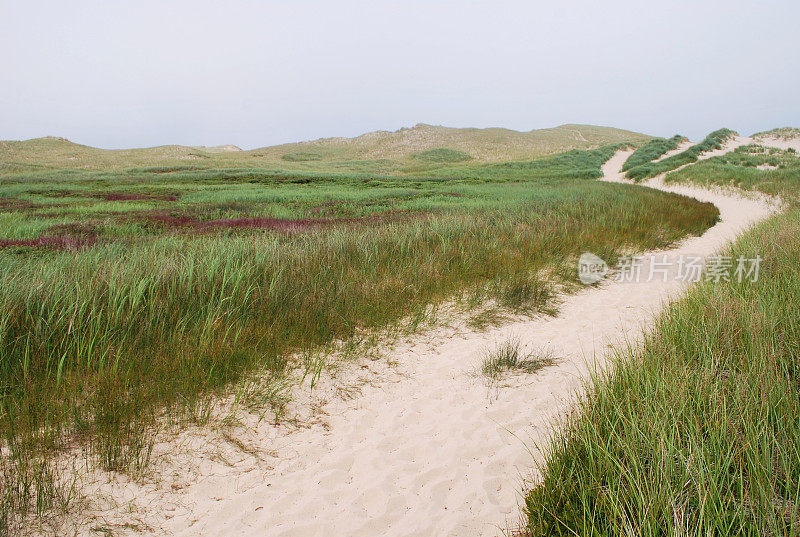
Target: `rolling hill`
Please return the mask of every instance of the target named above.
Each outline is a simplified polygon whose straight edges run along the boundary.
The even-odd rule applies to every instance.
[[[387,160],[402,162],[416,162],[433,150],[446,150],[452,154],[464,154],[463,158],[481,161],[526,160],[572,149],[583,149],[621,142],[639,143],[649,139],[648,135],[615,128],[572,124],[523,132],[500,128],[455,128],[418,124],[413,127],[391,131],[375,131],[352,138],[327,138],[242,151],[234,146],[200,147],[169,145],[147,148],[110,150],[81,145],[60,137],[47,137],[21,141],[0,141],[0,174],[51,169],[117,169],[146,166],[243,167],[278,165],[282,167],[295,167],[309,161],[324,162]]]

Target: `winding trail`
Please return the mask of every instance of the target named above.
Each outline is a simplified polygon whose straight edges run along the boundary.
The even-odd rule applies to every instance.
[[[121,501],[134,500],[138,518],[157,533],[172,535],[302,536],[493,536],[517,524],[522,490],[540,453],[532,446],[542,445],[551,433],[553,421],[568,409],[593,367],[607,367],[610,346],[637,341],[667,300],[679,297],[687,285],[670,278],[666,281],[631,283],[611,281],[564,298],[558,317],[520,320],[488,331],[473,331],[463,326],[446,326],[399,343],[388,353],[392,360],[366,360],[348,376],[326,381],[316,387],[304,404],[310,418],[303,427],[283,428],[264,422],[246,423],[247,441],[259,449],[274,449],[274,457],[253,457],[229,444],[217,445],[213,451],[198,431],[183,436],[184,452],[175,454],[169,466],[162,469],[161,479],[144,484],[120,481],[98,488]],[[690,238],[661,255],[711,255],[754,223],[770,215],[776,208],[765,200],[685,186],[664,186],[660,177],[648,185],[717,204],[722,220],[700,237]],[[548,349],[559,361],[535,374],[513,376],[500,386],[489,387],[474,373],[480,367],[481,351],[509,337],[517,337],[529,351]],[[603,166],[604,180],[622,182],[621,166],[632,151],[620,151]]]

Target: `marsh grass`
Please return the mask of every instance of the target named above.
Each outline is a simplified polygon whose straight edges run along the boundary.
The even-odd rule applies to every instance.
[[[2,487],[0,518],[8,529],[28,514],[45,512],[56,504],[55,482],[46,470],[48,461],[79,444],[105,469],[136,473],[149,463],[156,424],[165,416],[204,424],[212,413],[209,401],[233,391],[239,404],[281,414],[288,391],[285,386],[296,354],[308,385],[315,385],[326,363],[318,352],[333,341],[344,341],[412,317],[426,323],[437,305],[474,290],[510,311],[547,311],[554,293],[548,274],[575,281],[575,257],[587,248],[612,262],[621,251],[661,248],[688,234],[700,234],[718,219],[715,207],[682,197],[623,185],[609,185],[581,180],[596,173],[613,148],[553,157],[550,178],[543,164],[493,168],[482,179],[380,180],[338,176],[291,183],[260,175],[190,170],[126,173],[92,172],[15,176],[0,184],[4,196],[51,207],[8,205],[4,210],[20,236],[35,237],[44,230],[26,222],[47,221],[54,213],[65,230],[78,230],[91,213],[99,239],[90,247],[72,250],[32,247],[0,248],[0,430],[3,434]],[[161,223],[154,227],[129,216],[137,211],[160,210],[177,222],[235,220],[246,218],[307,218],[317,206],[346,218],[401,208],[416,218],[333,221],[330,225],[292,230],[236,226],[204,234]],[[25,460],[42,461],[41,468],[26,464]]]
[[[555,359],[550,352],[534,353],[526,353],[521,344],[519,338],[509,338],[499,344],[494,348],[486,352],[481,365],[481,374],[488,379],[494,381],[506,373],[512,372],[528,374],[532,374],[547,366],[555,364]]]

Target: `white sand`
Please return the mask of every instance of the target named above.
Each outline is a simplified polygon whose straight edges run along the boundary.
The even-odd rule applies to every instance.
[[[261,454],[258,458],[219,438],[218,432],[197,428],[181,434],[179,444],[157,446],[156,453],[172,453],[155,464],[161,477],[140,485],[118,476],[98,489],[113,500],[97,513],[96,527],[105,519],[111,524],[135,522],[139,529],[115,528],[115,534],[146,532],[171,535],[302,536],[493,536],[519,519],[520,493],[540,456],[535,446],[547,440],[554,419],[567,409],[589,373],[589,361],[605,367],[609,345],[637,340],[667,299],[679,297],[686,285],[671,280],[666,283],[606,283],[565,298],[557,318],[527,319],[477,333],[462,326],[438,329],[425,336],[415,336],[396,346],[390,355],[391,361],[366,359],[343,377],[325,380],[309,397],[306,390],[297,396],[310,410],[302,427],[276,426],[265,421],[245,423],[236,436]],[[723,220],[699,238],[690,238],[667,254],[710,255],[775,208],[765,201],[685,186],[665,187],[658,177],[650,185],[713,202],[719,207]],[[510,377],[503,386],[491,388],[473,372],[480,367],[482,349],[514,335],[530,350],[549,349],[559,362],[537,373]],[[631,151],[621,151],[603,167],[606,181],[624,181],[619,170]],[[336,390],[345,383],[352,389]]]
[[[754,139],[754,142],[761,145],[787,150],[788,149],[795,149],[796,151],[800,151],[800,137],[786,137],[764,136],[759,136]]]
[[[703,160],[728,153],[741,146],[748,145],[753,143],[753,139],[748,137],[739,136],[735,136],[730,138],[723,144],[722,148],[706,152],[702,154],[698,157],[699,160]]]

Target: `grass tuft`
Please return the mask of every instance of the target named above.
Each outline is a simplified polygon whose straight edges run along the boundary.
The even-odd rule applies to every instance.
[[[481,371],[484,376],[494,381],[506,372],[514,372],[532,374],[545,367],[555,363],[554,357],[549,353],[536,354],[532,353],[525,353],[518,338],[511,338],[499,344],[495,349],[487,352],[482,362]]]

